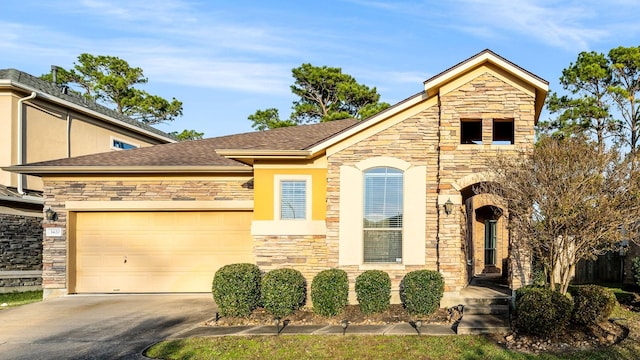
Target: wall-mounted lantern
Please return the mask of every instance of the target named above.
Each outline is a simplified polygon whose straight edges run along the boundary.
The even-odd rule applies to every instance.
[[[56,220],[57,218],[57,213],[49,207],[45,212],[45,219],[48,220]]]
[[[453,208],[453,204],[449,198],[444,204],[443,206],[445,211],[446,215],[450,215],[452,212]]]

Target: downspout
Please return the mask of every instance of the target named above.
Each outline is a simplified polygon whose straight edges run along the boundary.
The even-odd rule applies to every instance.
[[[24,165],[24,155],[25,151],[24,146],[24,137],[25,133],[24,128],[24,114],[23,105],[24,101],[29,100],[36,98],[37,94],[34,90],[29,96],[22,98],[18,99],[18,165]],[[23,187],[24,187],[24,181],[25,175],[19,173],[18,178],[17,190],[19,194],[23,196],[25,195]]]
[[[66,130],[67,154],[67,158],[71,158],[71,145],[70,141],[71,133],[71,120],[70,115],[71,114],[67,113],[66,120]]]
[[[437,187],[436,206],[437,219],[436,230],[436,268],[439,273],[440,271],[441,258],[440,243],[440,232],[442,228],[441,223],[443,221],[441,218],[441,211],[442,211],[440,203],[441,181],[441,158],[442,148],[441,150],[442,142],[442,114],[440,93],[438,93],[437,103],[438,107],[438,131],[437,136],[438,140],[437,147],[437,162],[436,183]]]

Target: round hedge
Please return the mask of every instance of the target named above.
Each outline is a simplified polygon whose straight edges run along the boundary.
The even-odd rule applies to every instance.
[[[338,269],[330,269],[319,272],[314,278],[311,285],[311,297],[313,304],[313,311],[318,314],[324,316],[335,316],[342,312],[348,303],[348,295],[349,287],[347,274],[344,270]]]
[[[431,270],[417,270],[406,274],[401,283],[401,290],[400,292],[401,300],[408,313],[412,315],[429,315],[436,311],[439,307],[440,301],[444,293],[444,280],[442,276],[439,272]]]
[[[586,325],[599,323],[607,320],[613,311],[617,302],[615,295],[609,289],[595,285],[584,285],[580,286],[573,286],[568,289],[573,298],[574,303],[574,307],[571,320],[578,324]]]
[[[287,268],[271,270],[263,276],[261,287],[262,296],[261,298],[263,307],[275,317],[281,318],[290,314],[304,305],[306,297],[306,282],[302,274],[298,270]]]
[[[215,274],[212,284],[212,292],[214,300],[217,304],[220,315],[225,316],[248,316],[259,305],[260,299],[260,294],[261,272],[256,265],[247,263],[239,263],[237,264],[232,264],[221,267]]]
[[[356,278],[355,287],[356,294],[360,309],[362,313],[367,314],[378,313],[386,311],[389,308],[391,295],[391,281],[389,275],[385,272],[377,270],[367,270],[361,274]]]
[[[545,288],[530,287],[520,293],[516,300],[517,320],[517,327],[525,332],[535,335],[544,336],[554,336],[564,331],[571,317],[573,307],[573,303],[572,299],[556,291]]]

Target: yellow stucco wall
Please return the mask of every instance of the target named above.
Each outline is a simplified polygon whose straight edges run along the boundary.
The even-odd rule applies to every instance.
[[[326,202],[325,198],[326,190],[326,180],[327,172],[326,168],[303,168],[304,165],[299,166],[291,165],[280,165],[283,167],[272,167],[270,166],[264,167],[257,164],[254,167],[254,204],[255,202],[254,217],[255,220],[274,220],[274,200],[275,196],[274,191],[274,180],[277,175],[307,175],[311,176],[312,186],[312,211],[311,220],[324,220],[326,213]]]

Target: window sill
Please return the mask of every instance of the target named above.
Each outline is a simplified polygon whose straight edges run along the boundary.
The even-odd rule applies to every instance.
[[[251,228],[251,235],[268,235],[272,236],[285,235],[326,235],[326,224],[324,220],[257,220],[253,220]]]
[[[359,270],[365,271],[368,270],[405,270],[406,268],[407,267],[403,264],[385,263],[370,263],[366,264],[363,264],[359,265]]]

